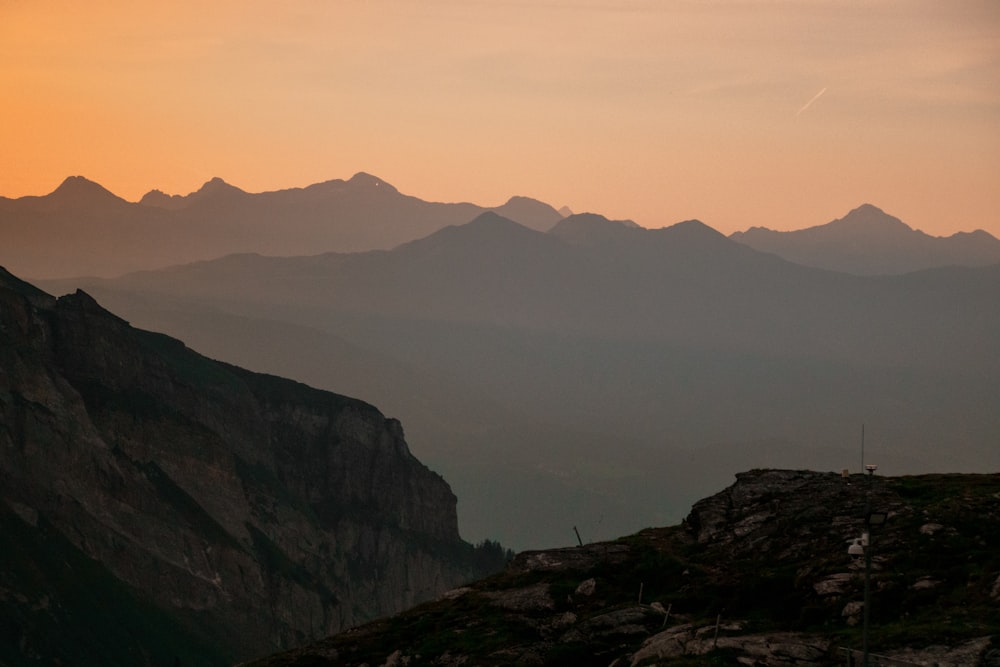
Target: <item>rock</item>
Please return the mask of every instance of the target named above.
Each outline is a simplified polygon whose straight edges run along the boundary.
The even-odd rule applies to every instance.
[[[644,636],[648,634],[646,624],[653,620],[659,620],[657,615],[648,607],[636,606],[612,611],[592,617],[579,625],[576,630],[585,637],[599,639],[614,636]]]
[[[818,595],[822,596],[839,595],[843,595],[847,589],[848,585],[855,576],[851,573],[836,573],[825,578],[813,584],[813,588]]]
[[[934,665],[938,667],[967,667],[973,665],[984,665],[992,637],[982,637],[967,641],[955,646],[934,645],[921,648],[887,652],[887,657],[913,664],[928,665]]]
[[[632,667],[636,666],[651,659],[667,659],[674,658],[684,655],[687,643],[691,638],[693,627],[689,624],[682,624],[658,633],[647,639],[632,657],[631,662]]]
[[[411,456],[399,424],[364,402],[208,360],[168,336],[136,330],[81,291],[55,300],[0,270],[0,495],[0,519],[26,555],[43,547],[56,553],[53,563],[72,563],[105,592],[121,596],[106,602],[108,615],[90,614],[88,598],[78,596],[72,576],[35,570],[37,558],[4,559],[0,581],[39,587],[61,613],[51,619],[25,611],[12,627],[24,655],[73,654],[58,641],[88,636],[117,636],[110,629],[86,624],[131,621],[128,610],[158,609],[155,623],[137,614],[136,625],[163,629],[140,636],[133,651],[164,656],[152,661],[173,662],[178,650],[215,657],[216,662],[247,658],[298,645],[432,598],[475,575],[470,549],[458,536],[455,496],[444,481]],[[37,589],[25,589],[25,599],[38,599]]]
[[[714,637],[714,625],[708,633],[692,632],[691,626],[685,625],[667,630],[647,639],[639,650],[632,656],[631,665],[635,667],[654,659],[668,660],[686,656],[704,655],[716,649],[730,649],[736,651],[742,664],[783,665],[822,665],[829,643],[821,637],[795,633],[777,633]]]
[[[459,604],[443,600],[402,615],[393,633],[377,623],[371,642],[354,642],[350,636],[330,640],[345,652],[371,653],[372,647],[413,645],[448,644],[450,627],[462,627],[469,637],[483,638],[484,647],[462,641],[468,664],[515,664],[529,660],[542,664],[599,664],[617,667],[717,661],[721,664],[807,666],[844,664],[838,651],[848,628],[862,622],[865,560],[852,566],[845,545],[862,531],[867,505],[888,511],[890,519],[873,534],[874,555],[871,584],[874,621],[880,641],[887,633],[897,642],[943,644],[913,648],[911,664],[977,664],[990,648],[981,644],[943,645],[968,631],[970,619],[991,619],[996,609],[997,572],[988,570],[1000,541],[1000,475],[928,475],[873,479],[807,471],[752,471],[738,475],[736,484],[696,504],[682,526],[648,529],[609,543],[520,554],[503,573],[471,585]],[[918,534],[930,515],[945,527],[934,541]],[[415,640],[414,628],[443,628],[432,637]],[[928,576],[928,566],[948,562],[947,575]],[[638,590],[655,603],[637,604]],[[280,655],[275,663],[261,661],[259,667],[285,665]],[[795,630],[822,627],[822,636]],[[360,661],[344,660],[337,665],[357,667]],[[434,664],[435,657],[424,655],[425,664]],[[588,595],[590,579],[597,583]]]
[[[555,609],[555,605],[549,593],[549,584],[542,583],[532,586],[510,590],[495,592],[485,592],[481,594],[494,605],[511,611],[526,612]]]
[[[461,597],[469,593],[472,589],[468,587],[459,587],[461,588],[452,589],[445,592],[441,595],[441,599],[453,600]]]
[[[945,527],[938,523],[926,523],[920,527],[919,532],[924,535],[933,535]]]
[[[596,580],[593,578],[589,578],[579,584],[574,593],[575,595],[582,596],[592,596],[596,587]]]
[[[540,551],[527,551],[518,554],[507,568],[512,572],[586,571],[598,563],[614,564],[627,558],[628,548],[623,544],[605,543]]]
[[[852,626],[856,625],[860,622],[860,618],[864,607],[864,603],[860,601],[853,601],[846,604],[841,613],[842,616],[847,619],[847,623]]]
[[[940,585],[940,581],[936,580],[929,576],[924,576],[917,580],[917,581],[909,587],[914,590],[923,590],[933,588]]]

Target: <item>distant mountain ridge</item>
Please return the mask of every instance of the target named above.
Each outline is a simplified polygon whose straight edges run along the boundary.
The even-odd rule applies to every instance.
[[[132,271],[159,268],[238,253],[255,253],[282,256],[389,249],[448,226],[464,224],[487,210],[544,233],[574,213],[524,196],[512,196],[501,206],[486,207],[470,203],[427,202],[403,193],[378,177],[360,171],[348,180],[336,179],[303,187],[250,194],[216,176],[188,195],[171,195],[153,189],[133,204],[81,176],[69,176],[52,194],[11,199],[0,197],[0,262],[21,275],[41,279],[87,276],[111,277]],[[979,266],[1000,262],[1000,241],[981,230],[938,239],[915,230],[867,203],[831,223],[794,232],[776,232],[760,226],[730,235],[733,240],[805,265],[863,275],[894,274],[948,265]]]
[[[840,218],[826,224],[795,231],[783,232],[757,227],[729,235],[732,239],[764,252],[770,252],[799,264],[860,275],[898,274],[945,266],[984,266],[1000,262],[1000,241],[983,230],[960,232],[948,237],[934,237],[912,228],[897,218],[870,204],[864,204]]]
[[[461,499],[465,534],[495,538],[520,549],[554,544],[574,522],[585,534],[611,536],[652,523],[703,489],[724,466],[787,464],[840,468],[853,459],[855,426],[864,421],[881,435],[880,462],[889,469],[917,472],[949,465],[966,470],[997,465],[999,426],[994,397],[1000,393],[1000,267],[949,267],[895,276],[857,276],[803,266],[733,241],[697,220],[658,229],[639,228],[591,214],[568,217],[544,234],[488,211],[464,225],[450,226],[390,250],[286,258],[240,255],[108,280],[39,283],[56,294],[81,286],[133,321],[195,339],[210,355],[362,397],[403,418],[417,452],[450,479]]]
[[[294,255],[388,249],[450,225],[464,223],[490,209],[534,229],[548,230],[563,216],[548,204],[517,195],[498,207],[485,207],[474,204],[427,202],[405,194],[376,176],[360,172],[348,180],[331,180],[306,187],[251,194],[214,177],[194,193],[182,196],[150,191],[137,203],[124,201],[98,184],[77,175],[66,179],[55,191],[42,197],[0,198],[0,263],[18,274],[34,278],[58,278],[79,275],[110,277],[131,271],[158,268],[239,253]]]

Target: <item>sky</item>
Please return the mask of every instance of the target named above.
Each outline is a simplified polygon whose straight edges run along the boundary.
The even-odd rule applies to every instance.
[[[1000,2],[993,0],[437,0],[137,1],[0,0],[0,196],[45,195],[69,175],[84,175],[132,202],[153,188],[185,195],[215,176],[252,193],[300,186],[368,172],[423,200],[499,205],[515,194],[656,228],[696,217],[725,234],[755,226],[794,230],[831,221],[868,202],[935,236],[982,228],[1000,238]]]

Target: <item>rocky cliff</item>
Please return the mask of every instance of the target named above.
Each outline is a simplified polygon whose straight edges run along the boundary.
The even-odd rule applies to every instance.
[[[0,664],[222,664],[291,647],[414,605],[489,569],[458,535],[455,498],[446,482],[410,455],[400,424],[363,402],[206,359],[169,337],[132,328],[82,292],[55,299],[0,269],[0,657]]]
[[[518,554],[505,572],[452,591],[436,601],[304,648],[254,663],[255,667],[451,665],[580,665],[627,667],[658,665],[787,665],[808,666],[861,664],[865,560],[850,557],[847,546],[862,533],[867,509],[887,514],[887,522],[871,531],[871,664],[898,667],[921,665],[964,667],[1000,665],[1000,475],[930,475],[888,478],[786,470],[755,470],[737,475],[734,485],[695,504],[682,525],[649,530],[611,542]]]

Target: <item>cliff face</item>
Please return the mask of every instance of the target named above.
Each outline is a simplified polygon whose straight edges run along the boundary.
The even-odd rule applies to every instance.
[[[81,664],[127,659],[131,662],[212,664],[274,652],[410,606],[476,575],[471,548],[457,535],[456,500],[446,482],[410,455],[400,424],[363,402],[208,360],[168,337],[131,328],[81,291],[57,300],[2,271],[0,281],[0,515],[5,558],[0,559],[0,618],[4,619],[0,661],[15,664],[56,656]],[[126,637],[108,638],[111,626]]]
[[[695,504],[682,526],[651,529],[611,542],[519,554],[504,572],[449,592],[436,601],[306,647],[257,661],[253,667],[294,667],[384,665],[586,665],[620,667],[727,665],[832,667],[846,664],[849,650],[860,665],[865,559],[849,557],[847,546],[863,531],[866,507],[888,514],[885,524],[873,529],[870,613],[873,664],[906,666],[992,667],[1000,662],[1000,475],[927,475],[907,477],[870,477],[790,470],[755,470],[738,474],[733,485]]]

